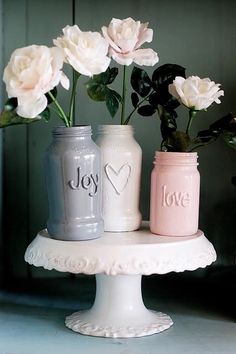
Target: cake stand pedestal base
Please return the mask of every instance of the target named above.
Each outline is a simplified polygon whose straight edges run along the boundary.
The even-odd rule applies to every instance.
[[[182,272],[186,270],[192,271],[198,268],[204,268],[216,260],[216,253],[213,246],[199,229],[195,235],[183,237],[171,237],[154,235],[150,232],[148,223],[144,222],[141,229],[133,232],[112,233],[108,232],[104,233],[101,238],[88,241],[59,241],[51,238],[46,229],[39,232],[37,236],[28,247],[25,254],[25,260],[30,264],[50,270],[54,269],[61,272],[80,273],[91,275],[96,274],[97,289],[94,304],[90,310],[77,312],[66,318],[66,326],[77,332],[87,335],[116,338],[140,337],[158,333],[170,327],[173,323],[170,317],[162,313],[149,310],[144,306],[141,290],[141,275],[162,274],[173,272]]]
[[[144,305],[141,292],[141,275],[119,275],[113,276],[98,274],[96,277],[96,295],[94,304],[90,310],[77,312],[67,317],[65,322],[66,326],[75,331],[86,335],[106,337],[119,338],[138,337],[150,335],[161,332],[170,327],[173,323],[170,317],[162,313],[149,310]]]

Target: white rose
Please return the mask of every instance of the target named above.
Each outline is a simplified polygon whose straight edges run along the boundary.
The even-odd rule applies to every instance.
[[[18,102],[17,111],[18,115],[27,118],[34,118],[46,108],[48,103],[45,94],[51,90],[61,82],[62,86],[67,89],[69,88],[69,81],[68,79],[61,70],[62,69],[64,56],[62,51],[56,47],[50,48],[43,46],[32,45],[30,46],[17,49],[12,53],[10,60],[4,71],[3,79],[6,84],[6,89],[9,97],[16,97]]]
[[[53,41],[56,46],[61,48],[64,50],[66,61],[78,72],[83,75],[91,77],[95,74],[99,74],[107,69],[110,63],[110,58],[107,56],[108,52],[108,44],[101,34],[97,32],[85,32],[81,31],[77,25],[72,26],[66,26],[63,30],[63,36],[58,38]]]
[[[213,80],[212,82],[209,78],[202,79],[197,76],[191,76],[186,79],[182,77],[177,76],[173,82],[173,83],[169,85],[169,92],[188,108],[196,110],[201,110],[206,109],[214,102],[220,105],[221,101],[219,99],[220,96],[224,96],[224,91],[220,89],[220,84],[216,84]]]
[[[142,23],[139,21],[135,21],[131,18],[127,18],[122,20],[113,18],[110,23],[108,27],[103,26],[102,31],[104,36],[107,40],[110,45],[109,54],[117,63],[128,66],[133,62],[139,65],[154,66],[159,60],[157,53],[150,48],[146,49],[139,49],[142,44],[146,42],[151,42],[153,37],[153,29],[147,29],[148,23]]]

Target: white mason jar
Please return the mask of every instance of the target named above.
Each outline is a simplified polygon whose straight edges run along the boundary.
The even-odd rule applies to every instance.
[[[104,230],[114,232],[133,231],[140,227],[142,217],[139,208],[140,186],[141,173],[142,153],[141,148],[134,138],[133,133],[133,127],[129,125],[103,125],[99,126],[99,134],[96,143],[100,146],[102,158],[102,185],[103,189],[102,206],[102,213],[104,221]]]

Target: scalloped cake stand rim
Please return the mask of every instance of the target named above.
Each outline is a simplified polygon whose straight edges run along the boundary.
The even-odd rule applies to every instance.
[[[96,323],[88,322],[86,320],[86,311],[80,311],[76,312],[71,315],[66,317],[65,321],[65,325],[70,329],[81,334],[85,335],[101,337],[116,338],[126,338],[141,337],[156,334],[168,329],[173,325],[172,319],[167,315],[163,313],[151,310],[146,310],[153,313],[153,320],[148,323],[144,324],[146,325],[139,324],[135,326],[127,325],[122,327],[115,325],[108,326],[102,325],[97,325]]]
[[[103,273],[109,275],[128,274],[126,275],[137,274],[147,275],[154,274],[164,274],[172,271],[179,272],[186,270],[193,270],[206,267],[216,260],[216,253],[213,246],[200,230],[194,235],[189,237],[171,237],[152,235],[146,225],[141,229],[133,232],[113,233],[107,232],[99,239],[88,241],[60,241],[50,238],[46,229],[39,232],[35,239],[28,247],[25,254],[25,260],[30,264],[50,270],[54,269],[61,272],[92,274]]]

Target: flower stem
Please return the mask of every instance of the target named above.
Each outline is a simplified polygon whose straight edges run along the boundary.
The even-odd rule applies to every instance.
[[[133,109],[127,118],[124,122],[123,124],[126,125],[128,124],[131,118],[131,117],[135,111],[136,111],[137,107]]]
[[[69,126],[71,126],[75,124],[75,102],[76,92],[78,80],[80,76],[80,74],[76,71],[73,68],[73,83],[71,97],[70,102],[69,119]]]
[[[143,102],[147,101],[149,97],[153,92],[152,90],[151,93],[150,93],[140,101],[137,105],[131,112],[123,123],[125,125],[127,125],[129,122],[131,118],[131,117],[133,114],[139,107]]]
[[[193,109],[190,109],[189,112],[189,117],[188,124],[186,130],[186,134],[189,134],[189,131],[191,127],[192,123],[193,120],[197,113],[197,111]]]
[[[67,128],[68,126],[69,128],[69,122],[67,117],[65,113],[57,100],[51,92],[48,92],[48,94],[51,98],[55,105],[57,109],[57,112],[59,116],[63,121]]]
[[[126,65],[124,65],[123,68],[123,79],[122,96],[122,102],[121,119],[121,125],[125,124],[124,119],[125,112],[126,96]]]

